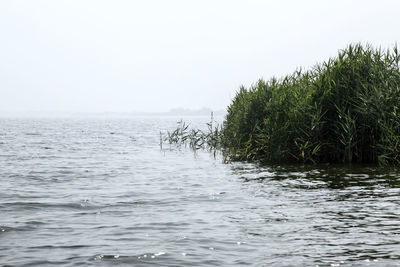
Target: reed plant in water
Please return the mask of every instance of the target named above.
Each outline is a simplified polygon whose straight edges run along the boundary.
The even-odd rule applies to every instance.
[[[189,145],[193,150],[210,148],[223,151],[230,160],[260,160],[269,162],[332,163],[365,163],[400,164],[400,54],[396,46],[389,50],[385,50],[362,44],[353,44],[339,51],[338,55],[307,70],[298,69],[292,74],[279,78],[274,77],[268,80],[260,80],[248,88],[241,86],[227,110],[227,114],[222,125],[214,128],[212,124],[206,132],[198,130],[188,130],[187,125],[181,121],[175,131],[168,134],[168,141],[180,146],[188,140]]]
[[[160,132],[160,148],[163,149],[163,144],[166,143],[179,149],[183,147],[188,147],[195,152],[198,150],[206,150],[215,154],[218,151],[222,150],[221,138],[222,130],[222,126],[220,125],[214,120],[213,113],[211,113],[211,117],[210,121],[206,125],[206,129],[204,130],[193,128],[188,128],[191,126],[182,120],[177,122],[177,127],[172,132],[168,131],[164,134]]]

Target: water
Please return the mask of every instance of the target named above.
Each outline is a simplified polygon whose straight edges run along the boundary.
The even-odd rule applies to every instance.
[[[159,151],[159,130],[174,129],[177,118],[94,118],[90,119],[0,119],[0,265],[9,266],[269,266],[400,266],[400,172],[394,168],[322,166],[263,166],[247,163],[223,164],[221,158],[202,152],[195,155],[189,150],[166,149]],[[194,125],[204,125],[208,118],[192,118]]]

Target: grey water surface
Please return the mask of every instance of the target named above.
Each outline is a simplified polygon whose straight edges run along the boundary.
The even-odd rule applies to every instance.
[[[254,163],[223,163],[221,156],[203,152],[195,154],[188,149],[176,149],[165,144],[160,151],[158,132],[175,129],[177,118],[132,118],[38,119],[0,119],[0,266],[277,266],[400,266],[400,171],[395,168],[382,168],[367,166],[265,166]],[[187,118],[193,125],[201,127],[209,118]]]

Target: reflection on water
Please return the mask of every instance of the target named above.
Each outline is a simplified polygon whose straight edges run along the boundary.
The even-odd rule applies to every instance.
[[[271,211],[267,212],[265,207],[261,208],[264,215],[276,215],[266,220],[270,223],[274,221],[285,222],[286,232],[280,229],[281,224],[275,228],[280,240],[287,238],[288,244],[297,244],[295,251],[287,252],[285,257],[291,258],[295,255],[303,259],[312,258],[311,262],[322,266],[331,264],[335,266],[344,265],[380,265],[395,264],[400,258],[399,250],[400,240],[400,202],[399,195],[400,181],[397,169],[365,166],[280,166],[266,167],[258,166],[256,171],[253,166],[240,167],[236,169],[247,188],[251,188],[258,199],[269,199]],[[269,231],[265,236],[271,236]],[[309,264],[308,260],[303,264]]]
[[[244,266],[397,266],[400,261],[400,182],[398,169],[372,166],[292,166],[270,166],[248,163],[223,164],[221,159],[202,152],[194,154],[188,150],[160,149],[158,145],[159,130],[173,129],[178,118],[128,118],[122,119],[38,119],[34,120],[14,119],[0,119],[0,265],[25,266],[114,266],[145,266],[149,265],[164,266]],[[203,125],[209,118],[192,118],[192,124]]]

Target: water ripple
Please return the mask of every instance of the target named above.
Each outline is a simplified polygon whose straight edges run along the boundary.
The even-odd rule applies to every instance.
[[[251,163],[239,163],[223,164],[220,158],[201,152],[194,154],[189,150],[159,150],[159,131],[171,130],[176,124],[177,118],[147,118],[99,119],[42,119],[38,120],[0,119],[0,266],[11,266],[233,266],[396,266],[400,260],[398,250],[400,246],[400,171],[395,168],[379,168],[375,166],[337,166],[333,165],[309,166],[268,166]],[[208,118],[193,118],[192,125],[204,125]]]

